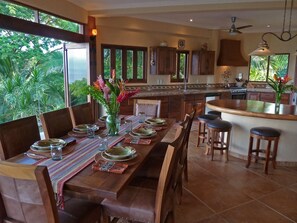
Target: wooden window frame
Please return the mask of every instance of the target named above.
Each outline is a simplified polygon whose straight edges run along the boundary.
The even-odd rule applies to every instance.
[[[189,58],[190,52],[186,50],[178,50],[176,53],[177,56],[175,57],[177,58],[176,65],[176,71],[177,77],[178,78],[174,79],[172,74],[171,76],[171,82],[184,82],[184,78],[181,78],[179,74],[180,64],[180,56],[181,54],[185,54],[187,55],[186,57],[185,66],[186,70],[185,71],[185,75],[186,81],[188,81],[189,67]]]
[[[133,53],[133,78],[129,79],[129,83],[147,83],[147,51],[148,53],[147,47],[127,46],[121,45],[101,44],[101,72],[104,77],[104,50],[109,48],[110,52],[110,71],[111,71],[116,68],[116,50],[118,49],[122,50],[122,77],[124,80],[128,80],[127,75],[127,51],[132,49]],[[143,58],[143,78],[141,79],[137,79],[137,52],[140,52],[138,51],[142,51],[144,55]]]

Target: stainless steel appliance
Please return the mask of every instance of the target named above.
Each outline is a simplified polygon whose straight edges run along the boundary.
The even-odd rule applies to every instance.
[[[208,101],[220,99],[221,95],[220,93],[206,93],[205,96],[205,101],[208,102]],[[209,111],[211,110],[205,106],[205,114],[208,114],[208,110]]]
[[[230,87],[231,97],[233,99],[241,99],[245,100],[246,98],[247,93],[247,89],[243,87]]]

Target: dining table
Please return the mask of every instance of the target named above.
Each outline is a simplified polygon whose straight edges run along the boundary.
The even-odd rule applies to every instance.
[[[175,119],[165,118],[166,124],[160,128],[156,129],[156,134],[150,138],[150,144],[130,144],[128,139],[133,139],[130,134],[126,132],[122,125],[118,136],[108,136],[109,147],[113,146],[120,143],[122,145],[128,145],[132,147],[136,150],[137,156],[133,159],[122,162],[128,166],[122,174],[103,171],[94,170],[93,166],[95,161],[95,157],[100,157],[99,145],[103,137],[97,137],[105,133],[107,130],[101,127],[94,138],[81,137],[75,139],[77,140],[68,147],[74,151],[64,155],[62,161],[52,161],[51,158],[45,158],[40,160],[32,158],[25,154],[20,154],[7,161],[31,165],[49,165],[49,174],[52,181],[51,172],[57,169],[67,170],[68,162],[76,163],[81,161],[78,159],[87,157],[89,161],[81,168],[63,182],[63,194],[69,194],[75,197],[82,198],[94,201],[100,201],[105,198],[113,199],[117,199],[125,188],[133,178],[142,165],[150,158],[150,153],[156,148],[156,144],[162,141],[165,136],[172,127],[176,123]],[[144,126],[145,123],[140,123],[137,116],[124,117],[124,119],[133,119],[133,129]],[[85,152],[85,154],[81,156],[77,155],[78,158],[77,162],[74,157],[73,159],[71,154],[76,152],[78,154]],[[84,150],[88,147],[88,151]],[[67,175],[67,172],[62,173]]]

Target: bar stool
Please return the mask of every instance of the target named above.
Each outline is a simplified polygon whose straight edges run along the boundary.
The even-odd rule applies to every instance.
[[[215,115],[219,117],[221,120],[221,112],[217,111],[208,111],[208,114]]]
[[[210,121],[220,118],[216,115],[206,114],[202,114],[204,115],[200,115],[197,117],[198,121],[198,137],[197,148],[200,144],[201,139],[202,141],[203,144],[207,136],[206,128],[206,124],[209,120]]]
[[[268,167],[269,161],[272,161],[273,167],[275,170],[276,166],[276,159],[278,147],[279,138],[281,134],[278,130],[272,128],[266,127],[255,127],[250,130],[250,138],[249,143],[248,160],[246,166],[247,169],[250,165],[252,156],[254,159],[255,157],[255,162],[256,164],[258,159],[265,160],[265,163],[264,168],[265,174],[268,174]],[[260,146],[261,140],[266,140],[267,144],[266,149],[260,149]],[[257,139],[256,147],[257,148],[253,149],[253,144],[254,138]],[[271,145],[273,141],[273,149],[271,152]],[[264,154],[266,155],[261,155]]]
[[[207,122],[207,132],[208,130],[207,137],[207,144],[206,149],[207,149],[206,153],[208,154],[209,150],[211,151],[211,160],[213,160],[214,154],[214,150],[220,150],[222,154],[225,149],[226,151],[226,161],[228,161],[228,152],[230,141],[230,135],[232,127],[232,125],[230,122],[217,119],[212,121]]]

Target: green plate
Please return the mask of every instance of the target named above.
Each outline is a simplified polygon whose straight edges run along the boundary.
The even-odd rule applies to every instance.
[[[122,147],[124,146],[115,146],[110,148],[105,151],[104,152],[105,155],[111,158],[117,159],[120,158],[124,158],[129,157],[135,154],[136,152],[136,150],[132,147],[128,146]]]
[[[132,130],[132,131],[135,135],[144,136],[149,136],[155,134],[156,132],[155,130],[147,128],[140,128],[136,129]]]
[[[78,125],[73,128],[73,132],[82,133],[86,133],[88,129],[88,128],[92,128],[95,132],[96,131],[100,128],[96,125],[94,124],[82,124]]]
[[[31,147],[31,149],[36,150],[50,150],[50,145],[62,145],[63,147],[66,146],[67,143],[64,140],[56,138],[52,138],[48,139],[40,140],[34,143]]]
[[[152,119],[148,119],[147,118],[146,123],[153,125],[164,125],[166,122],[166,120],[159,118],[150,118]]]

